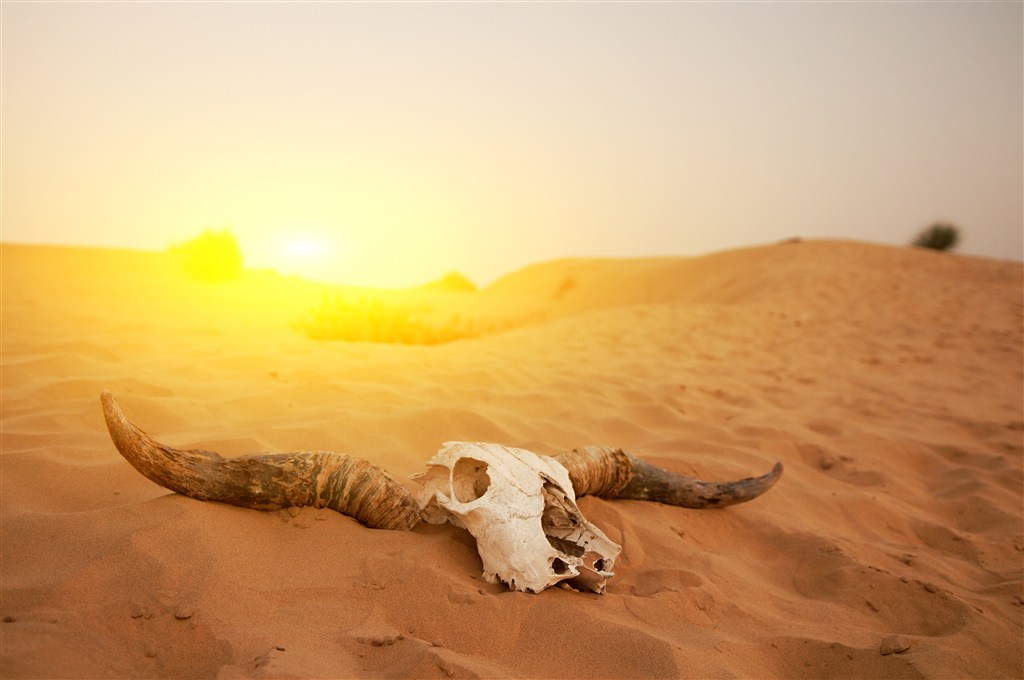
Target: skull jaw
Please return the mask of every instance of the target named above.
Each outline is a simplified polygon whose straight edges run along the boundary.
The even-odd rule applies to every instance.
[[[484,568],[483,577],[491,583],[503,583],[512,590],[538,593],[549,587],[563,583],[576,590],[603,594],[607,580],[615,575],[611,570],[620,548],[601,534],[592,534],[586,531],[578,531],[580,543],[546,532],[540,522],[534,522],[532,530],[524,533],[521,527],[491,523],[476,524],[470,520],[467,527],[477,540],[478,549]]]
[[[577,506],[567,470],[552,459],[538,456],[528,451],[491,444],[448,442],[428,464],[428,470],[415,478],[422,487],[418,496],[424,520],[431,523],[449,522],[467,529],[476,539],[484,570],[483,577],[491,583],[503,582],[511,589],[537,593],[562,581],[579,590],[602,593],[620,548],[582,516]]]

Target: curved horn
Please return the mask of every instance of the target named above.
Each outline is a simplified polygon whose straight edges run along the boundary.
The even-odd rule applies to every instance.
[[[156,442],[126,418],[110,392],[102,392],[101,399],[104,415],[110,435],[118,451],[143,475],[159,485],[178,493],[201,500],[211,500],[249,508],[270,510],[293,506],[326,507],[351,517],[371,528],[408,530],[419,521],[419,509],[409,491],[380,468],[362,459],[333,452],[301,452],[244,456],[227,460],[215,452],[200,450],[180,450]]]
[[[727,482],[709,482],[673,473],[654,466],[620,449],[601,447],[586,447],[554,457],[568,469],[577,496],[594,495],[599,497],[653,501],[689,508],[723,507],[752,500],[770,489],[784,472],[781,463],[776,463],[770,472],[762,476]]]

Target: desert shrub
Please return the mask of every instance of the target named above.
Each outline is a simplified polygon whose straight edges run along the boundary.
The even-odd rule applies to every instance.
[[[957,227],[950,223],[937,222],[926,228],[915,238],[911,245],[918,247],[927,248],[941,251],[945,251],[953,249],[959,241],[959,231]]]
[[[438,344],[458,339],[474,337],[501,329],[495,324],[485,324],[473,319],[464,319],[459,314],[441,315],[425,304],[415,305],[373,297],[350,298],[337,293],[325,293],[320,305],[311,309],[308,315],[294,323],[295,327],[312,339],[412,344]]]
[[[450,292],[475,292],[478,290],[477,285],[459,272],[453,270],[435,281],[426,284],[421,287],[422,289],[443,291]]]
[[[552,294],[552,299],[559,299],[561,298],[574,289],[579,285],[574,277],[565,277]]]
[[[195,280],[211,282],[234,279],[240,274],[242,266],[242,256],[236,238],[225,228],[220,231],[206,230],[196,237],[182,243],[171,246],[170,251],[179,257],[186,274]]]

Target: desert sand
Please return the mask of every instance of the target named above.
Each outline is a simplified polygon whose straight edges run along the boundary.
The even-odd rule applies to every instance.
[[[2,246],[2,361],[0,677],[117,677],[296,678],[629,677],[1012,678],[1024,677],[1024,481],[1023,267],[1018,263],[859,243],[803,241],[683,258],[556,261],[517,271],[478,292],[437,290],[430,305],[507,329],[434,345],[313,340],[293,324],[323,297],[324,285],[263,271],[218,284],[189,280],[169,254],[9,245]],[[131,419],[162,442],[231,456],[262,451],[333,450],[360,455],[407,481],[446,440],[490,441],[550,454],[589,444],[617,446],[677,472],[719,481],[765,473],[779,460],[786,471],[774,489],[752,502],[723,509],[693,510],[635,501],[580,500],[584,513],[623,548],[604,596],[555,588],[533,595],[484,582],[473,538],[457,527],[421,525],[408,532],[372,530],[329,510],[256,511],[171,494],[144,478],[117,453],[104,427],[98,397],[111,390]]]

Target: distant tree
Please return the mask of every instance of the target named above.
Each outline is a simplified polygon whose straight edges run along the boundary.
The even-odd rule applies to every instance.
[[[170,251],[180,257],[186,273],[193,279],[210,282],[234,279],[239,275],[242,267],[242,255],[236,239],[229,230],[225,229],[220,231],[206,230],[196,237],[180,244],[172,245]]]
[[[958,242],[960,237],[958,228],[951,223],[937,222],[926,228],[916,237],[912,243],[913,246],[932,249],[940,251],[945,251],[953,249]]]

